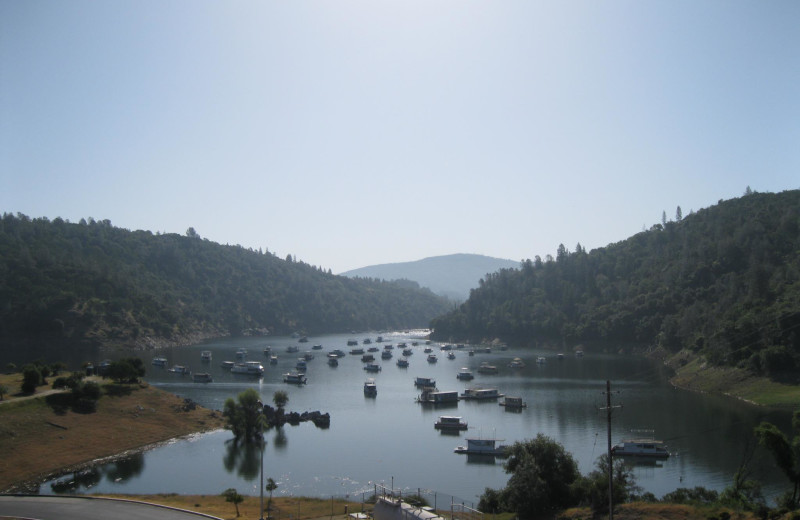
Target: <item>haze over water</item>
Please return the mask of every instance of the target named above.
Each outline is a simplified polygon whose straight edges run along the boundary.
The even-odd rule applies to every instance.
[[[593,471],[596,459],[606,451],[607,428],[605,383],[611,380],[613,412],[612,443],[631,437],[632,429],[651,429],[667,443],[672,454],[668,460],[634,467],[638,485],[660,497],[676,488],[700,486],[720,490],[729,485],[752,439],[752,429],[764,419],[788,429],[789,413],[751,406],[728,398],[697,394],[672,388],[661,365],[637,356],[588,354],[580,359],[568,352],[560,362],[553,352],[514,349],[467,355],[471,346],[456,351],[456,360],[448,360],[437,344],[431,345],[439,359],[436,364],[427,363],[423,340],[413,350],[409,369],[395,366],[401,350],[393,349],[394,358],[384,361],[375,353],[381,372],[365,373],[359,355],[346,355],[335,368],[327,365],[325,354],[338,347],[348,353],[347,339],[376,338],[376,333],[355,335],[328,335],[310,338],[307,344],[290,337],[223,339],[189,347],[175,348],[142,356],[148,367],[147,381],[158,387],[192,399],[205,407],[221,410],[225,400],[250,387],[259,391],[265,403],[271,403],[275,390],[289,393],[288,411],[323,411],[331,414],[330,428],[321,430],[309,422],[267,432],[263,474],[280,484],[275,495],[332,496],[371,494],[375,483],[409,491],[437,492],[438,500],[476,502],[486,487],[502,488],[508,479],[500,460],[473,460],[452,451],[468,437],[497,437],[507,444],[545,434],[562,444],[576,459],[583,474]],[[129,462],[107,464],[90,492],[216,494],[231,486],[248,495],[259,493],[259,453],[233,448],[231,432],[223,431],[174,442],[133,457]],[[434,377],[440,390],[463,390],[475,386],[497,387],[505,395],[522,396],[528,407],[513,414],[493,401],[462,401],[448,408],[424,406],[414,402],[419,393],[412,382],[416,376]],[[760,479],[770,502],[787,487],[768,454],[759,448],[751,465],[753,478]],[[234,360],[238,348],[248,348],[250,360],[261,360],[266,370],[262,381],[231,374],[220,366],[223,360]],[[215,382],[206,385],[150,365],[151,356],[164,355],[168,366],[184,364],[196,372],[211,372]],[[300,387],[283,383],[283,374],[292,369],[303,351],[312,351],[316,358],[308,362],[308,384]],[[441,434],[433,428],[439,415],[459,415],[469,423],[469,430],[457,436]],[[373,376],[379,385],[377,398],[365,398],[362,382]],[[412,333],[383,334],[384,344],[413,341]],[[482,375],[475,370],[485,360],[499,367],[498,375]],[[469,383],[455,379],[461,367],[471,367],[476,377]],[[271,367],[262,351],[268,344],[279,357],[279,363]],[[520,370],[506,367],[513,357],[521,357],[527,365]],[[201,350],[212,350],[214,360],[204,365],[200,360]],[[300,353],[286,353],[288,345],[300,346]],[[535,361],[538,355],[547,356],[547,363],[539,366]],[[48,482],[39,491],[52,493]],[[314,344],[322,344],[323,350],[311,350]]]

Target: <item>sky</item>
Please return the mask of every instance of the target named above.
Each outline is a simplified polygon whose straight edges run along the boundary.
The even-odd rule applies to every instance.
[[[800,3],[794,0],[534,1],[493,0],[313,1],[124,0],[108,1],[0,0],[0,211],[49,218],[110,220],[115,227],[184,234],[190,227],[207,240],[286,255],[336,273],[365,266],[458,253],[473,253],[515,260],[554,255],[560,243],[573,252],[578,244],[589,250],[618,242],[667,219],[744,195],[745,189],[773,193],[800,188]]]

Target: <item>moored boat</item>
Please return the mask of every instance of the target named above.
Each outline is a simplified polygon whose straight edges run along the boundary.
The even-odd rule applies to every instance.
[[[154,357],[151,362],[153,366],[158,366],[162,367],[166,366],[167,362],[167,358],[163,357]]]
[[[625,439],[611,448],[613,456],[624,456],[654,458],[668,458],[670,454],[666,446],[663,441],[656,440],[652,437],[642,437],[638,438]],[[635,432],[652,434],[652,430],[635,430]]]
[[[482,455],[490,455],[498,457],[503,457],[508,456],[509,447],[502,444],[498,445],[497,442],[502,442],[504,439],[496,439],[491,438],[487,439],[467,439],[467,446],[459,446],[455,448],[454,453]]]
[[[467,367],[463,367],[459,372],[457,375],[457,379],[460,380],[472,380],[474,377],[473,373]]]
[[[365,370],[369,372],[378,372],[382,370],[382,368],[380,365],[373,363],[368,363],[362,368]]]
[[[438,420],[434,425],[435,429],[439,430],[448,431],[459,431],[468,430],[468,425],[466,421],[462,421],[462,417],[458,416],[440,416]]]
[[[506,396],[503,401],[499,403],[500,406],[504,406],[508,409],[516,408],[519,409],[523,408],[527,406],[525,402],[523,401],[521,397],[514,397]]]
[[[403,358],[398,358],[396,365],[400,368],[408,368],[409,366],[409,362],[407,359]]]
[[[329,356],[327,361],[328,365],[334,367],[338,366],[339,362],[337,357],[335,356],[331,357]]]
[[[364,391],[364,395],[368,397],[373,397],[377,395],[377,386],[374,379],[370,378],[365,381],[363,389]]]
[[[192,378],[193,382],[204,383],[209,383],[213,381],[212,376],[208,373],[193,373]]]
[[[291,384],[305,384],[307,381],[305,374],[296,372],[291,372],[284,374],[284,382]]]
[[[420,387],[435,387],[436,383],[433,378],[425,377],[416,377],[414,382],[415,386]]]
[[[501,394],[497,388],[472,388],[470,389],[466,389],[460,396],[461,399],[468,400],[480,400],[497,399],[505,395]]]
[[[168,372],[175,373],[183,375],[189,374],[190,372],[188,368],[182,365],[172,365],[174,366],[169,369],[168,368]]]
[[[436,363],[438,360],[437,356],[434,354],[429,354],[427,358],[428,363]]]
[[[381,353],[381,358],[384,359],[391,359],[393,356],[391,351],[385,350]]]
[[[246,375],[259,377],[263,375],[264,369],[260,362],[256,361],[249,361],[242,363],[234,363],[230,370],[232,374]]]
[[[498,370],[496,366],[492,365],[491,366],[488,362],[484,362],[478,367],[477,372],[483,374],[497,374]]]
[[[517,357],[514,357],[512,361],[508,363],[508,367],[511,368],[524,368],[525,364],[521,358]]]
[[[206,362],[210,362],[212,359],[212,352],[208,350],[206,350],[201,352],[201,361]]]
[[[416,401],[419,403],[428,404],[457,404],[459,400],[459,396],[457,391],[437,391],[435,388],[425,387]]]

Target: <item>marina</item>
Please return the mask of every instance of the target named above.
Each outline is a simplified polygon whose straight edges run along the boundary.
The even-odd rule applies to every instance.
[[[586,353],[582,358],[570,353],[561,361],[538,366],[536,358],[555,354],[517,349],[482,351],[480,344],[454,348],[460,363],[425,363],[424,347],[440,348],[439,344],[412,346],[412,335],[382,332],[385,343],[406,343],[419,358],[407,368],[396,367],[396,359],[374,361],[383,370],[372,374],[381,395],[368,399],[364,394],[365,372],[359,356],[339,356],[336,369],[316,359],[308,363],[306,375],[297,374],[297,382],[284,383],[284,375],[293,372],[298,355],[282,355],[297,339],[286,337],[222,339],[188,347],[163,349],[151,354],[199,373],[208,373],[213,381],[200,384],[151,364],[152,358],[144,357],[148,383],[215,410],[222,410],[225,401],[252,387],[267,404],[277,390],[288,393],[288,410],[324,410],[330,414],[325,429],[308,422],[268,431],[264,455],[265,475],[275,479],[283,496],[355,496],[394,475],[395,487],[428,489],[474,502],[486,487],[501,488],[508,480],[500,458],[492,455],[453,453],[457,445],[469,446],[466,440],[453,439],[455,432],[474,439],[503,438],[506,445],[543,434],[557,441],[574,456],[583,475],[595,469],[595,460],[605,452],[603,440],[608,426],[603,413],[605,381],[611,379],[616,399],[625,404],[624,413],[616,414],[611,426],[614,443],[639,437],[630,431],[645,425],[669,442],[670,456],[655,466],[644,464],[647,458],[626,456],[641,488],[660,496],[681,487],[702,486],[720,491],[730,484],[740,461],[730,453],[740,453],[753,428],[765,420],[789,429],[790,414],[751,406],[731,399],[692,393],[672,388],[660,364],[640,357]],[[157,493],[216,494],[231,486],[251,495],[258,494],[258,452],[238,451],[230,444],[231,432],[223,430],[164,445],[97,469],[104,476],[83,492],[114,493]],[[261,356],[266,345],[279,354],[276,364],[265,365],[262,377],[238,376],[216,362],[201,364],[201,351],[210,350],[214,360],[233,360],[239,347]],[[753,477],[762,481],[767,496],[775,496],[784,486],[768,455],[754,458]],[[474,372],[473,387],[494,388],[507,396],[489,400],[459,399],[465,388],[456,377],[463,366]],[[345,348],[348,335],[309,336],[309,344],[323,344],[317,358]],[[432,427],[442,415],[469,418],[469,429],[444,434]],[[427,386],[445,393],[429,402],[416,402]],[[413,449],[385,450],[387,443],[401,444],[408,439],[420,439]],[[360,455],[356,464],[346,450],[331,450],[330,446],[358,446]],[[483,362],[497,367],[497,374],[481,374],[476,371]],[[517,356],[527,365],[513,370],[506,366]],[[523,408],[509,406],[515,397],[527,406]],[[52,492],[48,483],[42,483],[41,493]],[[422,465],[432,468],[424,474],[418,471]],[[104,353],[97,358],[113,357],[113,353]]]

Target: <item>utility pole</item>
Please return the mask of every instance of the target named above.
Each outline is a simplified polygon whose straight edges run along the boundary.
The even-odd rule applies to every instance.
[[[605,409],[607,412],[607,446],[608,468],[608,482],[609,516],[609,520],[613,520],[613,465],[611,437],[611,426],[612,410],[615,408],[621,408],[621,405],[613,406],[611,404],[611,385],[610,380],[607,380],[606,385],[606,405]]]

